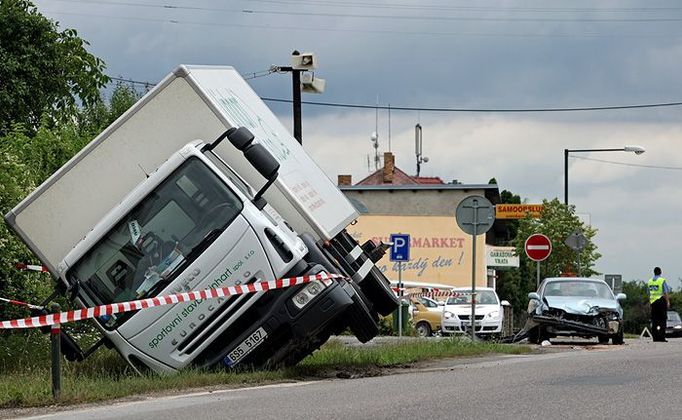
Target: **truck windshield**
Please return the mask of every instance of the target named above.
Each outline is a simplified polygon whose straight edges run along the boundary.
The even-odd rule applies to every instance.
[[[149,194],[72,267],[69,273],[70,281],[80,283],[81,294],[87,303],[95,305],[119,302],[154,296],[166,286],[214,240],[236,218],[243,208],[241,200],[198,158],[190,158]],[[113,328],[129,317],[124,314],[118,314],[103,320],[106,327]]]

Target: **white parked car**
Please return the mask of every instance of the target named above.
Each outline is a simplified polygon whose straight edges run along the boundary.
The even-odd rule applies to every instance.
[[[500,301],[494,289],[486,287],[476,288],[477,300],[475,311],[475,330],[478,335],[491,335],[502,333],[503,315],[503,307],[510,304],[506,301]],[[455,288],[453,291],[454,295],[447,299],[443,312],[441,326],[444,335],[469,332],[471,327],[471,288]]]

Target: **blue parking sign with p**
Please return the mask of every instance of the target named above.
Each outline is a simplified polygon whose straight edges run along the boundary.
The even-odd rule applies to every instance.
[[[390,261],[395,262],[406,261],[410,260],[410,234],[390,234],[390,241],[393,244],[390,249]]]

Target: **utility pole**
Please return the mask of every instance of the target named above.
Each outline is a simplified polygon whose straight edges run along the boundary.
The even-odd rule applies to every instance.
[[[293,69],[291,71],[292,75],[293,107],[294,136],[299,143],[302,144],[302,134],[301,111],[301,87],[300,76],[301,70]],[[298,51],[294,51],[294,55],[298,55]]]

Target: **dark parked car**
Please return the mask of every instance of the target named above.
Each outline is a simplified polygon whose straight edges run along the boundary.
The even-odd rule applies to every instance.
[[[667,311],[667,317],[666,336],[671,337],[677,337],[682,336],[682,320],[678,312],[674,311]]]

